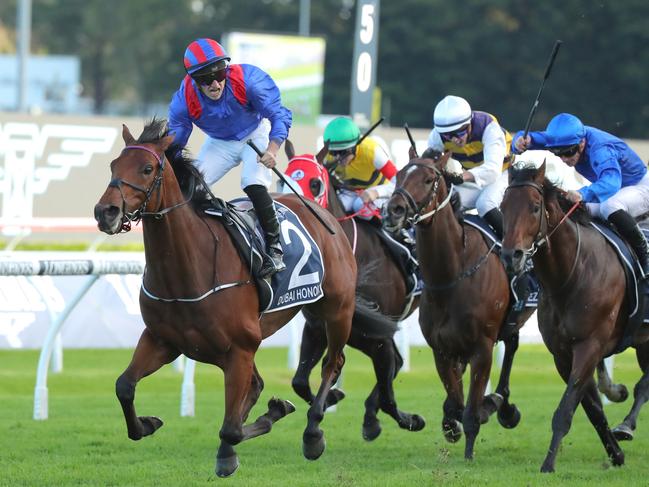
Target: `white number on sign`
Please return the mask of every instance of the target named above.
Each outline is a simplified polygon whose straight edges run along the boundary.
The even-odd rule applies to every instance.
[[[312,251],[309,241],[307,239],[298,229],[293,223],[287,220],[283,220],[280,225],[284,242],[288,245],[291,245],[290,232],[298,236],[302,243],[303,247],[303,253],[295,267],[292,271],[288,286],[288,290],[295,288],[318,283],[319,277],[318,272],[308,273],[310,274],[300,275],[301,270],[306,264]]]
[[[363,5],[361,13],[361,20],[360,39],[363,44],[368,44],[372,41],[374,33],[374,5]]]

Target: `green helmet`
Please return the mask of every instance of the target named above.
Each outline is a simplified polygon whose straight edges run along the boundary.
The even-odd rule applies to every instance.
[[[325,142],[329,141],[329,150],[337,151],[342,150],[356,146],[360,137],[360,131],[356,124],[349,118],[345,117],[338,117],[334,119],[326,126],[323,137]]]

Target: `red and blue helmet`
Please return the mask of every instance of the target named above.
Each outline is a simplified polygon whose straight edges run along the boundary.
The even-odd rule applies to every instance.
[[[214,63],[224,60],[230,61],[230,58],[224,49],[217,41],[207,38],[203,38],[193,41],[187,48],[184,55],[184,65],[186,72],[190,75],[199,70]]]

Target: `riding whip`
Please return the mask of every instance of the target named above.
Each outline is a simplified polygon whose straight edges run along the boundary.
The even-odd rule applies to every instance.
[[[379,125],[381,124],[384,119],[384,117],[382,117],[374,124],[361,136],[356,144],[358,146],[365,138],[369,136],[374,129]]]
[[[412,148],[416,158],[418,155],[416,148],[415,142],[410,131],[409,127],[407,123],[404,123],[404,128],[406,132]]]
[[[556,40],[550,57],[548,63],[546,67],[545,73],[542,81],[537,95],[530,112],[526,123],[524,132],[523,137],[523,141],[527,137],[531,124],[533,118],[540,101],[540,99],[544,86],[545,82],[548,78],[558,52],[562,42],[561,40]]]
[[[329,232],[330,234],[335,235],[336,233],[322,218],[307,202],[293,187],[279,171],[273,166],[272,170],[281,181],[293,191],[293,192],[300,200],[306,207]],[[259,157],[263,157],[263,152],[257,147],[251,139],[248,139],[246,143],[256,152]]]

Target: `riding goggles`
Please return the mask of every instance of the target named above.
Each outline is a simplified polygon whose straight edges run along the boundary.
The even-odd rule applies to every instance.
[[[329,151],[330,154],[333,158],[338,159],[343,159],[348,156],[350,155],[354,155],[355,151],[354,147],[346,149],[335,151]]]
[[[469,126],[467,125],[455,131],[443,133],[440,133],[442,140],[446,141],[450,141],[455,138],[459,139],[463,137],[467,134],[469,130]]]
[[[575,144],[570,146],[557,147],[547,148],[550,152],[559,157],[572,157],[578,152],[579,148],[579,144]]]
[[[221,82],[226,78],[226,69],[219,69],[221,70],[214,71],[206,74],[198,75],[193,75],[192,77],[196,83],[200,85],[204,85],[208,86],[212,84],[214,81]]]

